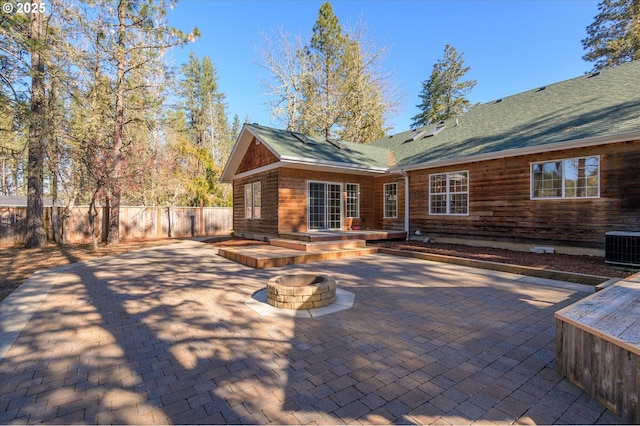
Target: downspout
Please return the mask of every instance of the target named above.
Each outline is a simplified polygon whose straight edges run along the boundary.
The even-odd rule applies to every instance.
[[[405,198],[404,219],[404,228],[406,235],[406,240],[409,241],[409,177],[407,172],[400,170],[400,175],[404,176],[405,182],[405,195],[404,200]]]

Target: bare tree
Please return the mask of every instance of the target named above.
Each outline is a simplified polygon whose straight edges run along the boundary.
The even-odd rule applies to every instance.
[[[271,107],[272,116],[281,121],[288,131],[301,131],[301,110],[303,101],[302,88],[303,82],[308,79],[310,71],[304,49],[304,44],[301,37],[287,34],[281,26],[276,31],[272,30],[271,37],[263,32],[261,36],[263,44],[258,52],[260,58],[258,65],[270,72],[271,80],[263,80],[262,84],[267,90],[266,94],[270,99],[268,103]]]
[[[384,70],[382,64],[387,48],[378,48],[367,36],[364,23],[344,32],[329,3],[325,3],[321,6],[310,42],[303,42],[302,37],[289,35],[281,28],[270,35],[263,34],[259,65],[270,72],[271,79],[262,83],[267,89],[273,116],[284,122],[289,130],[362,143],[368,143],[383,136],[386,130],[385,121],[397,110],[402,94],[391,82],[392,73]]]

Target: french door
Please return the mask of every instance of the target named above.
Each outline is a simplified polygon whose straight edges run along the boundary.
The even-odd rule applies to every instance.
[[[308,230],[317,230],[342,229],[342,184],[338,183],[320,182],[308,181]]]

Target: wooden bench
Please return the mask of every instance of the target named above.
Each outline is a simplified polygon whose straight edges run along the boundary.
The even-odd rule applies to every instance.
[[[603,405],[627,422],[635,424],[640,423],[640,406],[638,402],[640,383],[640,273],[612,285],[555,313],[556,323],[556,368],[558,372],[595,398]]]

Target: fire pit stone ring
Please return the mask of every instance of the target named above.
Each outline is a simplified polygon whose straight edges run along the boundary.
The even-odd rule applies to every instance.
[[[334,278],[327,275],[321,275],[306,273],[283,275],[272,277],[267,284],[267,303],[272,306],[277,308],[297,310],[319,308],[327,306],[336,301],[336,282]]]

